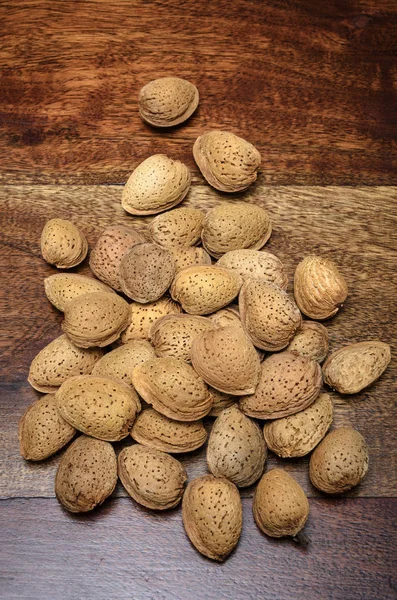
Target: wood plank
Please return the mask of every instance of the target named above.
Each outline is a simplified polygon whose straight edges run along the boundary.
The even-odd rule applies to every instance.
[[[42,0],[18,0],[1,4],[2,42],[0,50],[0,146],[1,180],[6,183],[34,182],[49,183],[123,183],[136,164],[152,153],[165,152],[195,168],[190,148],[198,135],[210,128],[227,128],[255,143],[264,157],[260,183],[287,184],[396,184],[396,160],[395,63],[397,32],[397,7],[393,0],[374,0],[320,3],[315,0],[257,2],[253,0],[182,2],[178,0],[159,0],[150,2],[115,0],[111,3],[104,0],[49,2]],[[138,90],[151,79],[164,75],[177,75],[193,80],[201,92],[200,108],[187,124],[168,132],[159,132],[141,122],[137,109]]]

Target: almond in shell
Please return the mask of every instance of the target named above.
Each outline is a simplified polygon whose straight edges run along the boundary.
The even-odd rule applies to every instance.
[[[148,341],[142,340],[134,340],[121,346],[104,355],[95,365],[92,371],[93,375],[109,377],[119,380],[129,385],[132,385],[132,372],[135,367],[147,361],[156,357],[156,354],[153,347]]]
[[[303,321],[301,326],[297,331],[294,337],[286,349],[291,352],[295,352],[301,355],[315,360],[320,363],[324,360],[328,352],[329,346],[327,329],[320,323],[309,321]]]
[[[153,241],[162,246],[169,248],[177,247],[177,248],[193,246],[199,242],[205,214],[200,210],[189,207],[177,208],[166,213],[161,214],[154,218],[150,225],[150,234]]]
[[[169,249],[175,261],[176,273],[187,267],[198,265],[211,265],[212,263],[210,255],[201,247],[174,247]]]
[[[150,338],[156,352],[159,357],[168,356],[172,356],[176,358],[180,358],[188,362],[190,361],[191,348],[194,340],[202,331],[214,330],[215,326],[208,318],[195,315],[179,314],[177,315],[170,315],[160,318],[152,327],[150,333]]]
[[[44,279],[44,285],[45,293],[49,301],[59,310],[63,312],[65,310],[67,303],[76,298],[85,294],[95,292],[102,292],[114,294],[114,290],[103,283],[93,278],[82,275],[71,273],[58,273],[50,276]]]
[[[231,305],[217,311],[209,315],[209,319],[219,328],[226,327],[232,325],[234,325],[242,328],[238,305],[232,303]]]
[[[148,340],[150,335],[150,329],[155,322],[162,317],[167,315],[180,313],[183,310],[179,304],[171,300],[167,295],[154,302],[145,304],[134,302],[130,305],[130,323],[121,335],[121,342],[126,343],[132,340]]]
[[[236,249],[228,252],[219,258],[217,265],[234,270],[239,273],[244,280],[251,278],[261,278],[274,284],[284,290],[287,288],[288,280],[283,263],[274,255],[268,252],[249,249]]]
[[[59,268],[68,269],[76,266],[84,260],[88,251],[88,243],[83,233],[70,221],[58,218],[48,220],[43,229],[41,236],[41,252],[45,261]]]
[[[123,257],[120,266],[120,281],[123,292],[130,298],[140,303],[146,303],[153,302],[161,298],[168,289],[175,275],[175,265],[173,257],[168,250],[156,244],[148,243],[143,243],[133,246]]]
[[[221,414],[223,410],[237,404],[238,400],[235,396],[221,392],[210,386],[208,386],[212,399],[212,405],[210,413],[207,415],[210,417],[217,417]]]
[[[199,102],[199,93],[196,87],[190,82],[184,79],[176,77],[163,77],[151,81],[142,88],[139,95],[139,112],[143,120],[156,127],[169,127],[178,125],[184,122],[193,114],[197,107]]]

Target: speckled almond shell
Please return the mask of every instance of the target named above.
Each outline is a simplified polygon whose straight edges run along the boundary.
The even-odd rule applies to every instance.
[[[132,385],[132,372],[135,367],[147,361],[156,357],[156,354],[153,347],[148,341],[142,340],[134,340],[119,347],[104,355],[95,365],[92,371],[92,375],[111,377],[121,381],[126,384]]]
[[[120,266],[122,258],[127,251],[136,244],[146,242],[145,237],[139,232],[131,227],[120,225],[115,225],[105,230],[100,236],[91,252],[89,264],[92,271],[96,277],[117,291],[122,291],[120,280]]]
[[[171,356],[190,362],[190,358],[191,348],[194,340],[201,332],[209,330],[214,330],[215,326],[208,318],[195,315],[180,314],[176,315],[170,315],[160,318],[152,327],[150,333],[150,338],[158,357]]]
[[[140,303],[146,303],[153,302],[161,298],[170,286],[175,274],[175,264],[172,256],[168,250],[156,244],[148,243],[143,243],[133,246],[123,257],[120,266],[120,281],[123,292],[130,298]]]
[[[54,394],[47,394],[37,400],[26,409],[19,423],[19,428],[18,433],[21,456],[27,460],[38,461],[43,460],[51,456],[57,452],[71,440],[76,433],[76,429],[63,419],[58,411]]]
[[[253,503],[253,514],[257,525],[263,532],[269,536],[277,538],[297,535],[305,525],[309,514],[309,504],[303,489],[289,473],[283,469],[276,468],[267,472],[261,479],[255,491]]]
[[[130,318],[129,304],[116,294],[110,294],[103,292],[93,292],[76,298],[66,304],[64,315],[66,316],[62,324],[62,329],[75,345],[84,348],[97,346],[101,347],[109,345],[116,340],[124,329],[128,326]]]
[[[223,328],[204,332],[195,339],[192,346],[191,358],[194,369],[208,384],[218,390],[231,395],[239,396],[253,393],[258,383],[260,374],[260,361],[255,348],[240,327],[230,326]]]
[[[365,341],[346,346],[332,353],[325,362],[323,366],[324,381],[332,388],[343,394],[354,394],[369,386],[379,378],[385,370],[390,362],[391,358],[391,350],[388,344],[378,341]]]
[[[205,215],[201,210],[189,207],[177,208],[166,213],[161,214],[154,218],[150,225],[149,229],[152,240],[159,245],[169,248],[177,248],[193,246],[199,242]]]
[[[257,179],[257,174],[261,161],[260,153],[252,144],[230,132],[216,130],[207,132],[195,140],[193,148],[194,159],[207,182],[216,189],[226,192],[237,192],[245,189]]]
[[[219,310],[208,316],[208,317],[216,326],[221,328],[233,325],[237,326],[242,328],[238,305],[232,303],[231,305]]]
[[[169,248],[175,261],[176,273],[187,267],[198,265],[211,265],[212,261],[210,255],[201,247],[195,247],[179,248],[175,247],[173,248]]]
[[[221,414],[223,410],[237,404],[239,399],[234,396],[221,392],[210,386],[208,388],[212,398],[212,405],[210,413],[207,415],[210,417],[217,417]]]
[[[305,409],[312,404],[319,394],[322,383],[322,375],[320,365],[314,361],[290,352],[283,352],[269,356],[264,360],[261,366],[260,380],[255,392],[251,395],[245,397],[240,400],[240,409],[249,416],[261,419],[276,419],[294,414]]]
[[[146,409],[139,414],[131,431],[131,435],[134,440],[139,443],[157,450],[170,453],[180,453],[189,452],[195,450],[203,445],[208,437],[205,429],[201,420],[193,422],[179,422],[171,419],[152,409]]]
[[[169,127],[181,124],[185,121],[193,114],[197,107],[199,102],[199,93],[196,87],[188,81],[184,79],[175,77],[163,77],[151,81],[142,88],[139,95],[139,112],[143,120],[157,127]]]
[[[208,414],[211,408],[211,397],[207,387],[201,377],[183,360],[171,357],[164,357],[148,361],[134,369],[132,376],[133,384],[139,395],[157,411],[174,420],[187,422],[196,421]]]
[[[269,215],[264,209],[257,205],[244,202],[239,202],[235,203],[223,203],[217,206],[208,212],[204,221],[202,233],[202,242],[205,249],[215,258],[219,258],[224,254],[230,251],[241,249],[249,249],[257,250],[264,246],[270,237],[272,229]]]
[[[93,278],[82,275],[71,273],[58,273],[50,276],[44,279],[44,285],[45,293],[49,301],[59,310],[63,312],[68,302],[84,294],[95,292],[104,292],[114,294],[114,290],[103,283]]]
[[[311,455],[309,468],[311,481],[314,486],[323,492],[330,494],[336,494],[345,492],[358,485],[367,473],[369,462],[368,447],[362,435],[356,430],[351,427],[340,427],[330,432],[317,447]]]
[[[119,441],[128,435],[137,414],[140,410],[140,401],[134,390],[127,385],[115,379],[90,375],[82,375],[70,379],[63,383],[56,394],[57,407],[62,417],[75,428],[90,436],[107,441]]]
[[[297,331],[294,337],[286,349],[286,350],[295,352],[303,356],[313,359],[320,363],[325,359],[329,349],[328,332],[326,328],[320,323],[309,321],[303,321],[301,326]]]
[[[181,500],[187,478],[186,471],[180,462],[168,454],[139,444],[136,444],[123,449],[118,456],[119,477],[128,494],[138,503],[148,508],[158,510],[165,510],[175,507]]]
[[[261,278],[274,284],[284,290],[287,288],[288,280],[283,263],[274,255],[268,252],[249,249],[240,249],[230,251],[219,258],[217,265],[234,270],[245,280],[252,277],[257,278]]]
[[[209,558],[218,561],[223,561],[232,551],[236,546],[241,535],[243,518],[242,511],[242,505],[238,489],[233,483],[224,478],[219,478],[212,475],[205,475],[195,479],[188,484],[182,501],[182,517],[185,530],[191,542],[200,553]]]
[[[322,320],[334,316],[342,306],[348,295],[348,287],[345,279],[339,271],[337,266],[332,260],[314,255],[305,257],[297,266],[294,277],[294,293],[296,302],[299,308],[304,314],[312,319]]]
[[[134,170],[124,187],[122,194],[122,206],[126,212],[135,215],[150,215],[159,213],[169,209],[178,204],[184,199],[189,190],[191,182],[191,176],[187,167],[180,161],[171,159],[165,155],[157,154],[146,159]]]
[[[286,292],[274,284],[261,279],[250,279],[245,282],[241,289],[239,299],[240,315],[243,326],[255,346],[263,350],[272,351],[277,351],[286,347],[300,327],[302,320],[300,312],[293,300]]]
[[[62,457],[59,464],[55,480],[55,491],[58,501],[69,511],[74,513],[91,511],[97,506],[103,503],[114,491],[117,481],[117,461],[114,449],[110,443],[83,435],[73,442]]]
[[[242,413],[236,405],[224,410],[216,420],[211,431],[207,448],[207,462],[210,472],[217,477],[225,477],[231,481],[238,487],[249,487],[262,476],[267,453],[262,433],[258,425]]]
[[[333,417],[333,405],[331,397],[325,393],[321,393],[316,399],[308,408],[293,415],[265,423],[263,431],[265,440],[269,449],[282,458],[299,457],[304,456],[313,450],[325,435],[332,423]]]
[[[88,243],[83,233],[70,221],[58,218],[48,220],[43,229],[40,242],[42,255],[45,261],[59,268],[68,269],[76,266],[84,260],[88,251]]]
[[[130,305],[130,323],[121,335],[121,342],[126,343],[132,340],[149,340],[150,329],[157,320],[166,315],[180,313],[182,310],[181,306],[166,296],[154,302],[145,304],[134,302]]]
[[[33,388],[40,392],[47,393],[55,392],[64,381],[71,377],[81,374],[90,374],[95,364],[103,355],[103,350],[96,348],[85,349],[79,348],[72,343],[66,335],[61,335],[46,346],[38,353],[31,363],[28,377],[28,381]]]
[[[242,280],[240,276],[233,271],[214,266],[193,266],[188,267],[177,273],[171,287],[171,294],[172,298],[180,303],[185,312],[191,314],[206,315],[216,311],[230,303],[237,295],[242,284]]]

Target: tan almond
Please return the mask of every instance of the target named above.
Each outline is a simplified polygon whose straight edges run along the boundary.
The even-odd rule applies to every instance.
[[[27,460],[38,461],[43,460],[51,456],[57,452],[63,447],[75,436],[76,429],[63,419],[58,411],[54,394],[47,394],[37,400],[27,408],[20,421],[18,433],[21,456]]]
[[[185,268],[197,265],[211,265],[212,263],[210,255],[201,247],[175,247],[170,249],[172,255],[174,259],[176,268],[176,274],[180,271]]]
[[[122,194],[122,206],[126,212],[135,215],[153,215],[169,209],[180,203],[185,197],[190,189],[191,177],[189,170],[182,162],[170,158],[162,154],[156,154],[146,159],[133,171],[124,187]]]
[[[315,360],[320,363],[325,359],[329,349],[328,332],[326,328],[320,323],[309,321],[303,321],[301,326],[297,331],[294,337],[286,349],[287,350]]]
[[[235,396],[221,392],[210,386],[208,386],[209,391],[212,399],[212,405],[210,413],[207,415],[210,417],[217,417],[221,414],[223,410],[237,404],[238,400]]]
[[[263,432],[266,443],[269,449],[282,458],[299,457],[304,456],[313,450],[326,434],[332,423],[333,417],[333,405],[331,397],[325,393],[321,393],[316,399],[308,408],[293,415],[275,420],[265,424]]]
[[[152,327],[150,333],[150,338],[158,357],[170,356],[190,362],[190,358],[191,348],[194,340],[202,331],[214,330],[215,326],[208,318],[194,315],[180,314],[176,315],[168,315],[158,320]]]
[[[58,218],[48,220],[42,231],[40,243],[42,256],[46,262],[59,268],[68,269],[76,266],[84,260],[88,251],[88,243],[83,233],[71,221]]]
[[[322,377],[320,365],[314,361],[290,352],[283,352],[269,356],[264,360],[261,366],[260,380],[255,392],[251,395],[245,397],[240,400],[240,408],[246,415],[262,419],[276,419],[294,414],[305,409],[312,404],[319,394],[322,383]]]
[[[252,144],[230,132],[214,130],[205,133],[196,140],[193,147],[194,158],[202,174],[209,184],[220,191],[229,192],[237,192],[245,189],[257,179],[257,174],[261,161],[260,153]]]
[[[182,310],[181,305],[171,300],[167,295],[154,302],[145,304],[134,302],[130,305],[130,323],[121,335],[121,342],[126,343],[132,340],[149,340],[151,327],[160,318],[167,315],[180,313]]]
[[[242,325],[239,312],[239,307],[235,304],[231,304],[231,305],[217,311],[209,315],[208,318],[218,327],[226,327],[232,325],[234,325],[242,328]]]
[[[153,347],[148,341],[142,340],[134,340],[119,347],[104,355],[95,365],[92,371],[92,375],[111,377],[121,381],[132,386],[132,372],[135,367],[157,356]]]
[[[185,121],[193,114],[197,107],[199,102],[199,93],[196,87],[190,82],[184,79],[176,77],[162,77],[149,82],[140,90],[139,99],[139,112],[143,120],[156,127],[169,127],[181,124]]]
[[[217,263],[220,266],[234,270],[245,280],[252,277],[257,278],[261,278],[274,284],[286,291],[288,279],[283,263],[274,255],[268,252],[249,249],[236,249],[228,252],[220,257]]]
[[[188,484],[182,501],[182,517],[185,530],[193,546],[202,554],[211,559],[219,561],[224,561],[236,546],[241,535],[243,518],[242,505],[238,488],[231,482],[224,478],[219,478],[212,475],[205,475],[195,479]]]
[[[84,294],[95,292],[104,292],[114,294],[114,290],[103,283],[93,278],[82,275],[71,273],[58,273],[50,276],[44,279],[44,285],[45,293],[49,301],[59,310],[63,312],[68,302]]]
[[[135,444],[122,450],[118,457],[119,477],[128,494],[138,503],[148,508],[158,510],[165,510],[175,507],[181,500],[187,478],[186,471],[180,462],[166,453],[139,444]]]
[[[151,237],[154,242],[164,247],[171,248],[177,248],[193,246],[200,241],[201,233],[205,214],[200,210],[189,207],[184,207],[175,209],[159,215],[153,219],[149,228]]]

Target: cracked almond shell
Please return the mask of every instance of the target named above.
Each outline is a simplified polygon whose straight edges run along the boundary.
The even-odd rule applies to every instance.
[[[42,256],[46,262],[59,268],[68,269],[76,266],[84,260],[88,251],[88,243],[83,233],[70,221],[58,218],[48,220],[42,231],[40,243]]]
[[[297,353],[301,355],[315,360],[320,363],[324,360],[329,350],[328,333],[327,329],[320,323],[309,321],[303,321],[301,326],[297,331],[294,337],[291,341],[286,350]]]
[[[201,247],[174,247],[169,249],[170,250],[175,262],[176,272],[177,273],[183,269],[189,267],[197,265],[210,265],[212,264],[210,255]]]
[[[245,280],[252,277],[257,278],[261,278],[274,284],[284,290],[287,288],[288,280],[283,263],[274,255],[268,252],[249,249],[236,249],[228,252],[219,258],[217,265],[234,270]]]
[[[67,303],[76,298],[85,294],[95,292],[102,292],[114,294],[114,290],[96,279],[82,275],[71,273],[58,273],[50,276],[44,279],[44,285],[45,293],[49,301],[59,310],[63,312],[65,310]]]
[[[135,367],[147,361],[156,357],[156,354],[153,347],[148,341],[142,340],[134,340],[119,347],[104,355],[95,365],[92,371],[92,375],[111,377],[121,381],[128,385],[132,385],[132,372]]]
[[[196,87],[190,82],[184,79],[176,77],[163,77],[151,81],[140,90],[139,99],[139,112],[143,120],[156,127],[169,127],[181,124],[185,121],[193,114],[197,107],[199,102],[199,93]]]
[[[150,330],[153,324],[162,317],[167,315],[180,313],[182,309],[180,305],[172,300],[168,297],[163,297],[154,302],[145,304],[134,302],[130,304],[130,323],[121,335],[121,341],[123,344],[133,340],[149,340]]]
[[[189,207],[182,207],[166,212],[155,217],[151,223],[149,229],[152,240],[156,243],[164,247],[171,248],[177,248],[193,246],[200,241],[202,228],[205,215],[201,210]]]
[[[150,338],[158,357],[170,356],[190,362],[190,358],[191,348],[194,340],[201,332],[209,330],[214,330],[215,326],[208,318],[196,315],[179,314],[175,315],[170,315],[160,318],[152,327],[150,333]]]

